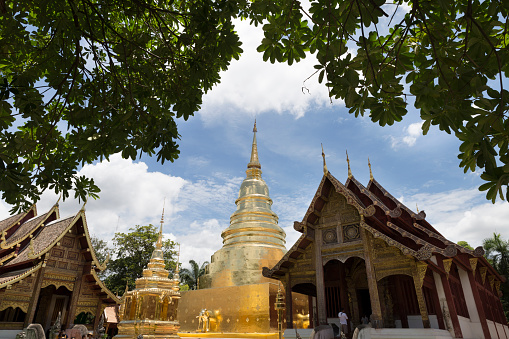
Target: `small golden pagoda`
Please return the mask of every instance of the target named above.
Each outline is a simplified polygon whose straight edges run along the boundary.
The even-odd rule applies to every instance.
[[[173,279],[169,279],[169,271],[165,269],[165,265],[162,248],[162,230],[164,215],[164,210],[158,238],[155,249],[147,266],[143,272],[143,276],[136,280],[136,288],[131,291],[126,291],[123,297],[119,313],[120,322],[118,325],[119,333],[114,337],[118,339],[129,338],[137,338],[138,335],[143,335],[144,338],[177,338],[177,332],[180,326],[177,320],[177,312],[178,302],[180,298],[179,285],[179,274],[178,263]]]
[[[231,216],[229,227],[222,232],[223,247],[214,253],[204,275],[200,277],[199,289],[183,293],[179,306],[179,321],[181,325],[180,337],[223,337],[278,338],[278,313],[274,306],[279,286],[270,279],[265,278],[262,274],[262,267],[276,264],[286,251],[285,244],[286,234],[278,224],[278,216],[271,209],[272,202],[267,185],[261,176],[262,172],[258,156],[255,121],[251,155],[246,172],[246,177],[240,187],[239,195],[236,201],[237,209]],[[306,319],[298,324],[300,328],[308,326],[308,297],[294,293],[295,312],[294,319]]]

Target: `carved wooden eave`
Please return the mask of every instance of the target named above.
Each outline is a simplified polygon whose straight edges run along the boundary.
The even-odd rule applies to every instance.
[[[308,223],[308,220],[312,214],[314,214],[316,202],[320,197],[321,199],[323,187],[327,179],[327,175],[325,174],[324,174],[319,185],[317,190],[312,200],[306,213],[303,218],[303,220],[301,224],[305,224],[304,225]]]
[[[507,278],[506,277],[499,274],[487,260],[484,256],[480,256],[482,257],[478,257],[477,270],[479,270],[483,283],[484,283],[485,279],[487,275],[488,274],[496,277],[496,279],[501,281],[502,282],[506,282]]]
[[[58,204],[55,204],[48,212],[43,215],[36,217],[26,221],[20,225],[16,231],[8,238],[4,240],[0,243],[0,248],[4,249],[13,249],[16,245],[20,244],[29,238],[32,238],[35,233],[42,227],[50,221],[59,219],[59,211]]]
[[[100,263],[98,259],[92,244],[89,232],[85,214],[84,209],[83,209],[79,211],[82,213],[83,219],[83,226],[84,230],[83,235],[85,236],[87,248],[89,249],[90,257],[91,255],[91,260],[96,269],[100,271],[102,271],[106,269],[108,261],[109,261],[109,254],[103,263]],[[86,246],[82,246],[83,249]]]
[[[297,259],[303,252],[311,242],[307,237],[305,232],[303,233],[296,242],[285,254],[280,260],[273,268],[263,267],[262,271],[262,275],[268,278],[277,279],[285,274],[287,270],[287,268],[294,265],[293,260]]]
[[[104,284],[100,279],[97,274],[97,272],[93,269],[91,269],[88,275],[92,277],[94,279],[95,283],[101,291],[100,295],[101,299],[102,299],[109,303],[113,302],[117,304],[121,304],[121,298],[118,297],[113,294]]]
[[[1,276],[0,279],[0,289],[4,288],[8,288],[13,285],[13,284],[18,283],[24,279],[25,278],[33,274],[38,271],[41,267],[44,267],[44,261],[41,261],[40,263],[35,266],[26,269],[22,272],[14,276],[10,277],[11,278],[4,281],[3,282]]]
[[[378,207],[387,215],[391,215],[391,217],[398,217],[401,213],[401,211],[393,211],[386,206],[376,195],[371,192],[352,176],[353,177],[349,178],[345,184],[345,187],[352,191],[350,188],[350,184],[354,185],[360,193],[364,195],[367,199],[371,200],[371,204],[364,203],[365,207],[365,212],[369,208],[374,214],[374,210],[372,210],[369,206]],[[359,200],[363,200],[359,197],[358,198]]]
[[[395,205],[404,210],[413,218],[417,220],[424,220],[426,216],[426,214],[422,211],[418,213],[414,212],[403,204],[397,199],[390,194],[386,189],[373,178],[374,179],[371,179],[367,186],[367,190],[371,192],[376,195],[372,190],[372,186],[374,186],[380,190],[384,196],[391,200]]]
[[[373,235],[373,237],[378,238],[382,240],[390,246],[398,248],[404,255],[409,255],[414,257],[420,260],[426,260],[431,258],[431,251],[428,257],[428,253],[420,250],[416,251],[402,244],[370,226],[363,221],[361,221],[360,225],[362,227]]]
[[[397,231],[403,237],[408,238],[418,245],[423,246],[429,246],[433,253],[438,253],[446,257],[454,257],[457,253],[457,249],[455,245],[451,244],[447,245],[445,248],[441,248],[434,245],[421,238],[416,236],[408,231],[402,229],[398,226],[391,222],[387,222],[387,225],[391,228]]]

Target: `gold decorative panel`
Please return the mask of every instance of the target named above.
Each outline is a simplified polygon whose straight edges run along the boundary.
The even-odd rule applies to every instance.
[[[182,297],[179,302],[178,319],[180,326],[180,332],[195,332],[198,328],[198,315],[202,309],[207,309],[211,315],[209,319],[211,332],[239,333],[267,333],[277,331],[277,316],[274,306],[278,285],[273,283],[264,283],[247,285],[223,287],[189,291],[182,293]],[[308,297],[297,293],[292,293],[293,299],[294,321],[300,322],[296,325],[300,328],[307,327],[309,323],[308,316]]]
[[[74,237],[64,236],[62,240],[62,246],[70,248],[73,248],[74,246]]]
[[[74,251],[68,251],[67,258],[73,260],[78,260],[79,257],[79,253]]]
[[[51,252],[51,256],[59,258],[63,258],[64,256],[64,250],[57,248],[53,248]]]

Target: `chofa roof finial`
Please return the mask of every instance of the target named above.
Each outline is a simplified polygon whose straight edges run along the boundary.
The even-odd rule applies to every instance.
[[[348,168],[348,178],[352,178],[353,177],[350,166],[350,163],[347,150],[346,151],[347,162]]]
[[[368,164],[370,175],[370,181],[372,181],[374,179],[371,166],[369,156],[368,158]]]
[[[323,171],[325,176],[328,172],[327,166],[326,163],[325,156],[323,148],[323,144],[321,144],[322,149],[323,165]]]

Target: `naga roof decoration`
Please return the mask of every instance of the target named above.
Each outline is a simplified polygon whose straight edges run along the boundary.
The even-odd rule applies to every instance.
[[[481,246],[473,251],[458,245],[448,240],[443,236],[425,220],[426,215],[423,211],[415,213],[391,195],[374,179],[370,167],[370,180],[367,188],[358,182],[350,172],[344,185],[340,182],[328,171],[324,174],[313,199],[302,221],[294,223],[294,229],[303,233],[296,242],[273,268],[264,268],[262,274],[267,277],[281,276],[289,269],[314,239],[314,233],[319,221],[323,207],[327,201],[332,188],[345,197],[348,204],[356,208],[361,217],[360,226],[377,238],[381,239],[390,246],[397,248],[405,255],[411,256],[420,261],[428,261],[435,254],[448,258],[456,258],[463,265],[471,258],[479,259],[483,266],[488,266],[491,272],[497,276],[499,280],[504,280],[491,267],[483,257],[484,252]]]

